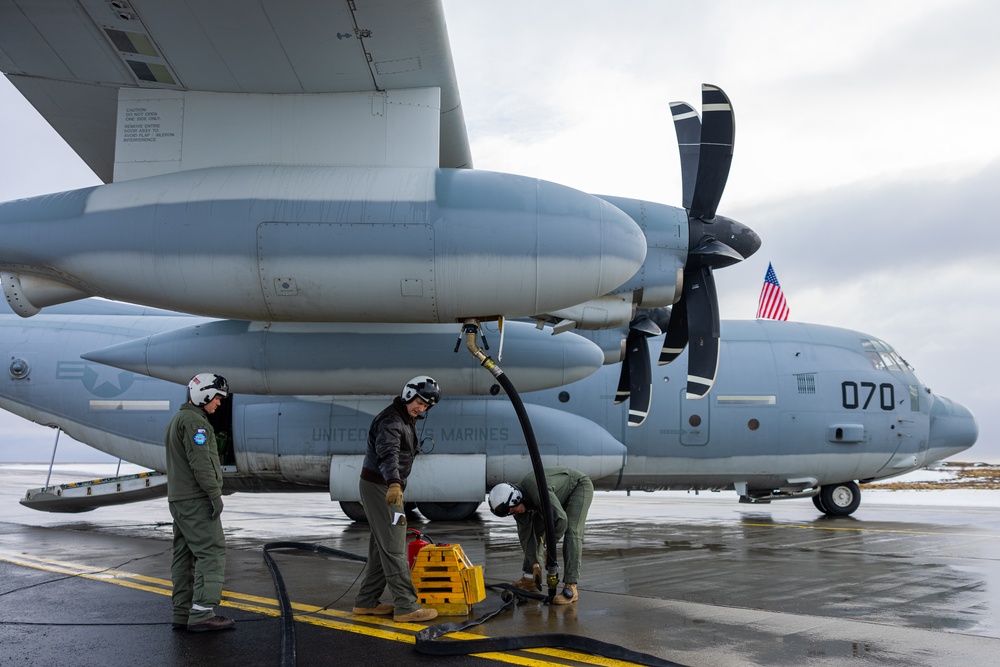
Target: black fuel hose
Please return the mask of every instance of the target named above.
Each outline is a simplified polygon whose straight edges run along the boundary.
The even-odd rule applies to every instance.
[[[560,648],[584,652],[609,659],[654,667],[686,667],[681,664],[584,636],[562,633],[499,637],[488,637],[480,639],[440,640],[443,635],[464,630],[479,625],[512,608],[516,601],[539,600],[544,596],[520,590],[508,584],[486,586],[492,590],[501,590],[502,606],[478,618],[456,623],[445,623],[427,627],[416,634],[415,649],[422,654],[439,656],[476,654],[538,648]]]
[[[540,510],[544,519],[546,546],[546,566],[549,576],[548,587],[548,601],[550,604],[555,593],[555,586],[558,581],[558,562],[556,556],[556,543],[553,508],[548,491],[548,486],[537,442],[524,405],[518,393],[505,373],[501,371],[496,378],[507,394],[517,414],[527,445],[537,487],[539,492]]]
[[[281,638],[281,667],[295,667],[297,661],[295,633],[293,612],[284,582],[276,563],[269,552],[274,549],[295,549],[311,551],[315,553],[322,553],[361,562],[367,563],[367,557],[315,544],[290,541],[266,543],[263,548],[263,556],[271,575],[276,591],[276,596],[281,614],[282,633]]]
[[[463,327],[467,347],[476,359],[480,361],[482,366],[491,373],[503,388],[515,410],[526,442],[538,491],[540,506],[545,528],[547,583],[548,590],[547,603],[552,603],[559,576],[553,509],[548,492],[548,487],[539,450],[527,412],[517,391],[504,371],[476,345],[476,335],[479,330],[478,324],[468,320]]]

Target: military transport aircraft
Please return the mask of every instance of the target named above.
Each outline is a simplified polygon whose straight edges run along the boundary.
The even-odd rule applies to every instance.
[[[225,488],[230,491],[327,491],[351,518],[361,518],[357,481],[370,421],[389,399],[364,395],[321,396],[331,387],[354,383],[360,393],[379,383],[427,372],[440,381],[446,396],[418,427],[426,456],[419,456],[406,495],[428,519],[462,519],[475,512],[489,487],[502,480],[517,479],[530,471],[525,439],[508,399],[489,395],[489,376],[466,355],[454,353],[455,327],[436,325],[256,324],[187,316],[94,300],[59,306],[30,319],[0,314],[0,343],[12,359],[0,387],[0,407],[39,423],[55,425],[79,441],[154,470],[165,470],[163,435],[167,422],[185,397],[183,380],[208,365],[248,391],[269,389],[271,396],[237,393],[215,414],[217,431],[224,434]],[[723,322],[720,371],[714,387],[704,399],[688,399],[683,365],[655,366],[655,408],[642,426],[628,428],[626,408],[613,404],[623,331],[572,333],[549,337],[526,323],[508,322],[504,367],[527,391],[522,394],[546,465],[569,465],[590,474],[598,489],[735,489],[745,503],[809,496],[828,515],[850,515],[859,505],[858,481],[897,476],[969,448],[979,435],[975,419],[964,406],[932,393],[887,343],[863,333],[819,325],[759,320]],[[164,475],[141,478],[137,493],[117,492],[122,482],[52,488],[30,493],[22,502],[39,510],[76,511],[165,494]],[[315,371],[336,362],[336,374]]]
[[[802,412],[782,417],[788,389],[776,381],[747,389],[740,365],[727,371],[735,388],[713,392],[721,363],[764,364],[755,354],[776,342],[727,324],[737,339],[724,349],[713,272],[752,255],[761,241],[749,227],[717,214],[732,157],[735,128],[732,106],[719,87],[704,85],[700,115],[686,103],[671,105],[683,165],[682,207],[587,193],[538,179],[474,170],[441,5],[433,0],[208,0],[180,5],[149,0],[0,0],[0,69],[106,184],[0,204],[0,283],[17,323],[5,323],[4,343],[11,356],[1,406],[141,465],[161,470],[163,421],[182,396],[175,383],[208,366],[230,378],[236,396],[228,410],[227,488],[254,490],[328,487],[334,499],[353,503],[359,443],[371,415],[410,373],[435,373],[453,400],[434,409],[426,440],[437,443],[409,493],[429,518],[464,516],[476,509],[488,484],[526,469],[527,459],[511,407],[491,394],[489,376],[452,350],[459,323],[504,321],[505,365],[522,390],[539,390],[528,409],[550,461],[574,466],[616,488],[736,488],[748,500],[850,487],[847,482],[911,468],[933,451],[960,450],[975,441],[975,423],[964,409],[934,397],[900,364],[841,377],[864,351],[812,340],[812,329],[782,328],[817,366],[800,374],[818,398],[831,397],[822,377],[840,384],[839,404],[805,403]],[[696,461],[686,482],[632,465],[646,458],[677,471],[682,460]],[[72,508],[76,490],[28,498],[33,503]],[[708,426],[745,408],[759,406],[741,429]],[[763,446],[715,449],[700,441],[723,436]],[[665,330],[658,370],[648,361],[648,341]],[[89,300],[93,296],[185,313],[165,314]],[[601,359],[622,362],[615,391],[604,386],[614,369],[597,370]],[[852,506],[825,495],[821,505],[831,511]],[[675,435],[683,455],[675,464],[668,451]],[[642,314],[671,305],[670,320]],[[516,319],[530,318],[545,330],[534,332]],[[80,315],[61,314],[78,301]],[[106,487],[87,486],[91,500]]]

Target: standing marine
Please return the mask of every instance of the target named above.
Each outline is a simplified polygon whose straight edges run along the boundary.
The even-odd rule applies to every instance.
[[[393,620],[399,622],[414,622],[431,620],[437,616],[437,610],[418,605],[406,555],[406,523],[403,494],[418,448],[418,441],[415,425],[423,413],[437,403],[441,395],[440,387],[430,376],[417,376],[409,381],[391,404],[375,417],[369,429],[366,452],[360,476],[359,487],[362,506],[371,531],[369,545],[366,575],[355,601],[352,613],[363,615],[393,615]],[[393,598],[393,604],[382,603],[378,600],[387,586]]]
[[[168,426],[165,439],[166,447],[169,510],[173,518],[172,601],[172,623],[174,629],[198,632],[228,629],[234,626],[233,619],[215,614],[214,607],[220,603],[224,579],[226,559],[225,539],[220,516],[223,510],[221,465],[214,430],[209,419],[230,392],[226,378],[213,373],[200,373],[188,382],[188,401],[182,405]]]

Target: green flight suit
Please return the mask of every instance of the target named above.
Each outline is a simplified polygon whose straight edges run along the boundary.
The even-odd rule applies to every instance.
[[[563,467],[551,467],[544,470],[550,502],[553,510],[556,541],[563,540],[563,583],[574,584],[579,583],[586,517],[593,499],[594,489],[591,479],[581,472]],[[539,563],[545,570],[545,521],[541,512],[541,500],[535,477],[532,472],[517,484],[524,494],[522,501],[527,511],[520,515],[514,515],[517,525],[518,536],[524,553],[523,572],[531,572],[534,564]]]
[[[213,510],[212,498],[220,498],[222,491],[222,473],[214,431],[205,412],[191,403],[184,403],[166,430],[166,444],[169,509],[173,518],[173,556],[171,570],[172,583],[173,623],[192,625],[215,617],[214,607],[221,601],[226,559],[225,540],[220,517],[212,518]]]

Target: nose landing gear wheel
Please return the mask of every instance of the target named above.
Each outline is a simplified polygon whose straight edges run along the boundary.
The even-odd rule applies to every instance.
[[[812,501],[817,510],[825,514],[828,512],[822,502],[821,493],[817,493],[816,495],[812,497]]]
[[[854,481],[822,486],[819,494],[814,499],[814,504],[828,515],[833,516],[849,516],[859,507],[861,499],[859,487]]]

